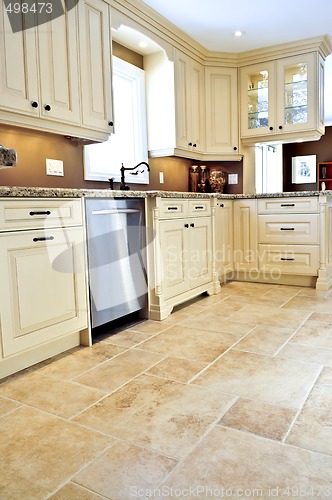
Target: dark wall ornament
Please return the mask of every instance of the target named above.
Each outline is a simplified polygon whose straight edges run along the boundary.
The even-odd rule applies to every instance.
[[[76,6],[79,0],[55,0],[49,1],[27,0],[21,1],[3,0],[5,7],[13,33],[15,33],[39,26],[64,15],[65,11],[69,11]]]

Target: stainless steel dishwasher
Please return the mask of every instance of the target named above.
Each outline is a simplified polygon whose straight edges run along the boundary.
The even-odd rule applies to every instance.
[[[145,218],[144,199],[134,199],[86,198],[85,203],[87,230],[88,267],[91,317],[91,326],[94,328],[139,310],[143,311],[147,306],[147,291]]]

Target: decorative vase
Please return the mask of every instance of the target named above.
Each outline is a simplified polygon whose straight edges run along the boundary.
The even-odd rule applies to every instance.
[[[198,166],[196,165],[192,165],[190,171],[190,191],[193,192],[197,192],[198,190],[198,179],[199,175],[198,170]]]
[[[219,193],[223,193],[225,184],[226,184],[226,177],[224,173],[224,172],[218,170],[214,170],[210,172],[209,181],[211,189],[212,192]]]

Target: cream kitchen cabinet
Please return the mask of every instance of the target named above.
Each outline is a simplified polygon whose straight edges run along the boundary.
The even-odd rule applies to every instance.
[[[85,274],[85,256],[81,206],[81,200],[63,200],[1,199],[0,204],[1,221],[0,238],[0,266],[2,279],[0,293],[1,343],[0,378],[82,343],[88,343],[87,322],[87,294]]]
[[[198,62],[178,50],[174,50],[174,61],[169,61],[162,52],[149,55],[144,57],[144,67],[146,75],[147,120],[148,130],[148,148],[150,157],[169,156],[180,156],[197,159],[205,152],[205,104],[204,81],[204,67]]]
[[[241,132],[241,137],[244,143],[251,142],[281,140],[294,140],[298,138],[305,138],[318,139],[324,132],[323,98],[324,92],[324,60],[317,51],[309,53],[242,67],[240,68]]]
[[[206,158],[209,155],[222,155],[224,160],[240,160],[239,151],[239,128],[238,105],[237,68],[213,67],[205,67],[205,74],[206,115]]]
[[[258,201],[258,246],[260,271],[264,273],[270,273],[275,276],[285,274],[318,276],[319,268],[319,240],[320,230],[318,197],[304,198],[262,199]]]
[[[73,8],[55,19],[51,19],[45,24],[24,30],[23,19],[22,15],[22,30],[13,34],[4,5],[0,7],[1,25],[0,47],[3,64],[3,70],[0,77],[1,84],[0,101],[1,113],[19,113],[23,124],[29,124],[27,117],[37,117],[63,123],[80,124],[80,108],[78,74],[78,61],[77,57],[78,49],[76,33],[77,29],[77,9]],[[36,14],[36,25],[38,22],[38,14]]]
[[[105,141],[113,130],[112,90],[111,81],[111,38],[110,7],[105,3],[100,0],[80,0],[78,4],[79,12],[80,67],[81,73],[82,109],[82,126],[100,132]]]
[[[174,62],[168,60],[163,53],[156,53],[144,57],[144,66],[146,74],[148,138],[149,155],[153,157],[170,156],[175,155],[202,161],[234,160],[238,161],[242,158],[239,152],[239,134],[237,80],[237,68],[212,67],[204,66],[180,51],[174,50]]]
[[[221,281],[225,281],[227,279],[227,275],[232,272],[234,268],[233,261],[233,200],[228,200],[220,199],[217,201],[216,216],[216,260],[219,277]]]
[[[151,319],[162,320],[170,314],[174,306],[192,298],[204,292],[217,293],[220,289],[215,262],[215,250],[214,207],[215,200],[205,199],[162,199],[158,198],[149,200],[148,218],[148,224],[154,232],[154,241],[148,250],[149,286],[149,314]]]
[[[205,116],[204,67],[199,63],[179,51],[176,51],[175,58],[175,104],[176,132],[177,148],[199,153],[205,152]]]
[[[258,268],[257,251],[257,199],[236,199],[233,203],[233,210],[234,252],[233,256],[234,262],[234,269],[238,272],[256,272]]]
[[[50,17],[49,22],[25,30],[22,17],[22,30],[13,34],[3,3],[0,7],[0,52],[3,69],[0,76],[0,119],[5,123],[66,135],[97,140],[106,140],[112,130],[110,50],[110,25],[108,5],[100,0],[93,2],[93,14],[90,3],[81,2],[75,7],[69,10],[64,9],[64,14],[54,19]],[[38,23],[38,14],[36,14],[36,26]]]

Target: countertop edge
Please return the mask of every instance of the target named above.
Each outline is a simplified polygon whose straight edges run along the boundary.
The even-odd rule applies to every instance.
[[[191,198],[195,199],[204,198],[231,199],[247,199],[270,198],[299,197],[307,197],[325,195],[332,195],[332,190],[322,191],[302,191],[274,193],[260,193],[238,194],[214,193],[201,193],[185,192],[153,190],[149,191],[140,191],[130,190],[126,191],[103,189],[88,189],[66,188],[27,187],[20,187],[0,186],[0,197],[11,197],[18,198],[22,197],[41,198],[80,198],[84,197],[125,198],[153,198],[157,197],[168,198]]]

